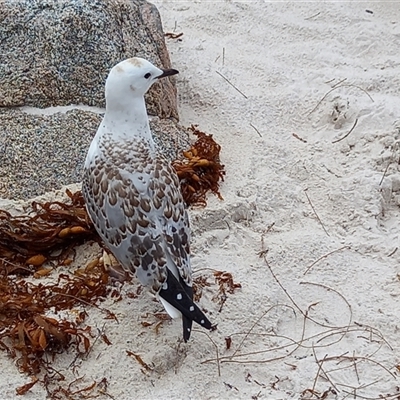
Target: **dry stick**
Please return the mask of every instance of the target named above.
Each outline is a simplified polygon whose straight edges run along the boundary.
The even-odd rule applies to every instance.
[[[350,246],[344,246],[340,248],[332,251],[322,256],[312,263],[306,270],[303,274],[304,275],[306,275],[313,266],[320,261],[325,258],[326,258],[332,254],[336,252],[340,251],[344,249],[350,249]]]
[[[292,136],[301,141],[304,143],[308,143],[306,142],[308,141],[302,138],[298,135],[296,133],[292,133]]]
[[[386,167],[382,177],[380,181],[379,186],[381,186],[388,170],[389,166],[391,165],[392,161],[389,161],[389,162]]]
[[[265,256],[264,259],[271,273],[278,284],[303,316],[320,326],[330,328],[331,334],[329,335],[341,333],[342,337],[333,343],[340,341],[345,334],[353,330],[350,325],[347,325],[344,330],[337,332],[336,331],[344,328],[335,327],[331,327],[320,323],[314,320],[301,310],[288,293],[279,281],[273,272]],[[296,344],[297,346],[295,350],[299,347],[309,348],[303,342],[322,335],[321,333],[305,338],[303,332],[301,341],[297,342],[291,338],[280,335],[268,335],[266,336],[280,337],[293,342],[277,348],[235,355],[235,357],[243,357],[251,355],[260,354],[272,351],[275,351],[292,346]],[[232,359],[233,356],[218,357],[218,359],[211,359],[203,361],[202,363],[206,363],[215,361],[237,363],[247,364],[254,363],[265,363],[275,361],[287,357],[287,354],[286,356],[264,360],[255,360],[237,361]],[[350,306],[346,299],[341,294],[335,290],[326,286],[318,284],[314,284],[334,292],[340,296],[344,300],[351,310]],[[251,334],[252,327],[250,331],[242,334],[246,336],[245,339]],[[357,328],[354,331],[360,330],[358,326],[354,326]],[[380,333],[379,336],[387,343]],[[321,345],[317,347],[325,347],[328,345]],[[240,333],[229,335],[232,336],[240,334]],[[239,347],[240,348],[243,342],[243,339]],[[374,333],[378,332],[378,331],[374,329]],[[266,335],[258,334],[262,337]],[[308,284],[312,284],[314,283],[305,282]],[[322,333],[326,335],[326,332]],[[290,306],[284,305],[288,307]]]
[[[335,327],[323,332],[318,333],[308,337],[304,338],[303,342],[309,341],[315,339],[324,334],[328,334],[321,339],[323,340],[331,336],[341,334],[346,327]],[[274,334],[252,333],[253,336],[269,337],[274,338],[281,338],[293,342],[282,346],[276,349],[280,349],[292,346],[293,345],[298,345],[299,342],[287,336]],[[338,342],[336,341],[328,344],[308,346],[302,342],[300,346],[306,349],[319,348],[327,347]],[[351,325],[347,332],[357,332],[361,331],[364,332],[366,331],[355,325]],[[258,351],[256,352],[237,355],[238,358],[244,355],[253,354],[265,353],[274,350],[274,349],[267,349],[269,350]],[[231,337],[242,335],[246,335],[248,332],[238,332],[228,335]],[[375,333],[378,337],[382,337],[381,336]],[[285,306],[293,309],[291,306]],[[228,358],[232,356],[227,356],[224,358]],[[221,357],[221,361],[222,359],[225,357]],[[322,340],[317,340],[319,342]],[[329,334],[326,333],[330,332]]]
[[[399,398],[399,393],[386,395],[386,393],[383,398],[382,396],[376,397],[368,397],[358,394],[356,395],[353,390],[353,392],[350,392],[343,389],[343,392],[347,394],[349,396],[354,396],[352,397],[353,399],[356,398],[366,400],[381,400],[383,399],[388,400],[392,399],[394,400],[398,400]],[[371,384],[373,384],[379,382],[379,380],[376,381]],[[354,391],[357,388],[353,388]],[[346,385],[341,385],[344,386]]]
[[[330,373],[338,371],[342,371],[350,368],[353,365],[345,365],[345,366],[337,368],[333,368],[328,371]],[[361,362],[361,360],[356,360],[354,361],[356,364]],[[341,385],[339,382],[337,385]],[[341,363],[342,362],[338,362],[337,364]],[[341,357],[340,355],[339,357]]]
[[[16,264],[4,258],[0,258],[0,262],[1,261],[8,264],[12,266],[20,269],[25,270],[30,273],[32,274],[34,272],[31,268],[25,267],[21,265]],[[7,276],[8,276],[8,274],[4,275]],[[4,272],[6,272],[5,270]]]
[[[314,358],[318,366],[318,369],[317,374],[314,380],[314,382],[312,390],[314,391],[316,386],[317,381],[320,374],[320,371],[322,371],[325,377],[331,384],[333,388],[337,391],[338,391],[336,387],[331,380],[324,369],[323,370],[322,365],[325,360],[327,356],[327,353],[322,360],[323,361],[319,360],[318,359],[316,355],[314,345],[312,348]]]
[[[262,136],[258,129],[251,123],[250,122],[250,126],[257,132],[260,137],[262,137]]]
[[[359,360],[370,362],[379,366],[383,369],[389,374],[390,374],[392,378],[396,378],[396,376],[386,367],[379,362],[367,357],[357,356],[359,357],[355,357]],[[334,356],[326,358],[326,361],[338,360],[339,358],[345,360],[353,361],[353,357],[349,356],[341,356],[339,357]]]
[[[318,107],[322,102],[330,93],[339,88],[344,87],[353,87],[357,88],[362,91],[369,97],[372,102],[374,102],[373,98],[370,96],[366,90],[356,85],[350,84],[346,84],[342,85],[339,85],[334,87],[326,93],[313,109],[308,113],[308,115],[312,114]]]
[[[264,364],[276,361],[283,360],[290,356],[293,353],[289,353],[282,356],[277,357],[269,359],[263,360],[247,360],[243,361],[235,360],[221,360],[221,363],[226,363],[245,364]],[[203,362],[201,363],[204,363],[214,361],[216,360],[207,360]]]
[[[222,59],[222,64],[224,67],[225,59],[225,49],[223,46]]]
[[[331,291],[335,293],[340,297],[342,298],[342,299],[346,304],[349,309],[350,313],[349,323],[347,325],[347,329],[349,328],[352,320],[352,309],[350,304],[347,300],[341,293],[334,289],[325,285],[319,283],[307,282],[300,282],[300,284],[307,285],[311,285],[321,287],[327,290],[327,291]]]
[[[303,319],[303,323],[301,337],[300,341],[297,343],[297,347],[287,355],[290,355],[294,353],[297,349],[303,346],[304,339],[305,335],[306,327],[306,323],[308,315],[308,311],[307,309],[306,315]]]
[[[366,324],[362,324],[355,322],[356,326],[369,328],[370,333],[372,334],[372,332],[377,336],[381,338],[386,344],[390,349],[392,351],[393,351],[393,347],[390,344],[384,337],[383,335],[378,329]]]
[[[101,389],[98,389],[98,392],[101,394],[105,395],[114,400],[116,400],[115,397],[114,397],[108,393]]]
[[[214,272],[218,272],[219,271],[213,268],[207,267],[202,267],[204,268],[197,269],[193,271],[193,274],[195,274],[205,270],[209,270]]]
[[[332,88],[336,88],[334,87],[338,86],[347,80],[347,78],[345,78],[341,80],[332,86]]]
[[[388,256],[389,257],[393,256],[393,255],[397,252],[398,248],[397,246]]]
[[[281,288],[290,300],[292,303],[299,311],[303,316],[307,316],[306,315],[304,312],[297,304],[288,292],[283,286],[278,279],[273,271],[266,258],[267,257],[264,257],[264,261],[265,261],[267,266],[270,271],[270,272],[277,283]]]
[[[222,74],[218,71],[215,72],[219,75],[229,84],[236,90],[245,98],[248,99],[248,97],[234,85]]]
[[[316,325],[327,328],[332,329],[332,328],[337,329],[343,329],[343,327],[333,327],[329,325],[323,324],[316,320],[308,316],[297,304],[293,299],[288,292],[280,282],[274,273],[265,256],[264,255],[264,260],[273,277],[277,283],[288,297],[293,304],[299,311],[303,316],[316,324]],[[326,287],[326,288],[335,292],[341,296],[343,298],[345,298],[333,289]],[[345,303],[349,304],[347,301]],[[324,285],[319,285],[322,286]]]
[[[343,387],[352,389],[353,391],[353,393],[347,391],[343,389],[343,392],[348,394],[349,395],[353,394],[354,398],[359,398],[370,399],[356,394],[357,390],[366,388],[367,387],[374,385],[382,380],[379,379],[377,380],[376,380],[367,384],[361,385],[357,387],[351,386],[352,385],[342,384],[338,383],[339,386],[343,386]],[[385,396],[384,399],[388,399],[389,398]],[[378,398],[375,399],[382,399],[382,397]]]
[[[332,331],[328,333],[327,331],[319,333],[319,334],[314,336],[323,336],[319,339],[317,340],[317,344],[323,341],[332,336],[338,335],[342,336],[340,338],[331,342],[327,344],[323,344],[313,347],[322,347],[331,346],[341,341],[345,335],[346,333],[363,331],[364,333],[365,331],[366,330],[362,330],[356,325],[350,325],[348,329],[347,327],[341,328],[333,329],[332,330]],[[385,343],[386,343],[384,338],[383,338],[379,335],[375,333],[379,338],[380,336]],[[304,345],[303,347],[307,348],[308,347]],[[309,341],[310,338],[305,339]]]
[[[354,359],[353,363],[355,372],[356,372],[357,379],[359,384],[360,384],[360,380],[358,372],[357,365],[355,358],[355,352],[353,349],[353,355]]]
[[[207,333],[202,330],[192,329],[196,332],[198,332],[206,335],[211,342],[214,346],[216,351],[216,359],[215,359],[217,362],[218,374],[219,378],[221,375],[220,364],[220,360],[218,347],[215,342]],[[204,363],[203,361],[202,363]]]
[[[341,364],[343,360],[344,361],[352,361],[356,364],[358,364],[362,362],[360,361],[365,361],[365,359],[369,361],[374,362],[371,357],[372,357],[380,351],[382,347],[382,345],[380,345],[373,353],[368,355],[365,357],[359,357],[355,356],[355,358],[349,357],[346,356],[346,358],[337,362],[336,365]],[[338,368],[333,368],[328,371],[330,372],[340,371],[343,370],[347,369],[352,365],[346,365],[346,366]],[[344,357],[348,352],[349,351],[345,351],[347,352],[339,356],[333,357],[331,358],[334,359],[340,359]],[[383,365],[379,365],[383,368],[384,368]]]
[[[106,325],[106,322],[105,322],[102,327],[100,331],[100,329],[98,329],[98,334],[95,339],[94,341],[89,348],[88,352],[85,355],[84,353],[85,358],[81,357],[85,360],[87,360],[88,357],[94,346],[98,340],[104,333],[104,329]]]
[[[279,350],[282,350],[288,347],[296,345],[296,349],[300,347],[304,347],[306,349],[311,349],[312,346],[308,346],[303,343],[304,341],[308,341],[319,336],[322,333],[319,333],[303,339],[304,335],[302,332],[302,339],[299,341],[294,340],[294,339],[284,335],[260,334],[253,333],[252,335],[259,336],[268,336],[276,339],[281,338],[285,339],[291,342],[287,344],[273,348],[270,348],[266,350],[262,350],[251,352],[239,354],[234,357],[243,357],[251,355],[263,354],[266,353]],[[221,362],[226,362],[224,361],[233,357],[231,356],[220,357]],[[328,345],[319,345],[313,347],[321,347],[325,347]],[[211,360],[207,360],[203,362],[215,361],[215,359]],[[232,334],[231,337],[237,334]],[[293,352],[291,350],[290,354]],[[303,326],[304,328],[304,323]],[[228,362],[230,361],[225,361]]]
[[[84,300],[76,296],[65,293],[57,293],[49,297],[49,299],[54,297],[61,296],[72,298],[83,304],[93,307],[94,307],[101,311],[109,315],[114,315],[108,309],[100,307],[94,303],[91,303]],[[119,323],[115,315],[115,318],[114,318],[117,323]]]
[[[235,356],[242,346],[244,342],[247,338],[251,332],[255,327],[267,313],[269,313],[270,310],[274,308],[274,306],[273,306],[270,308],[261,315],[253,324],[240,343],[234,352],[231,356],[232,359]]]
[[[248,356],[268,353],[274,351],[282,350],[295,345],[297,346],[295,350],[300,347],[307,349],[318,348],[324,348],[336,343],[343,339],[341,338],[336,341],[323,345],[314,345],[308,346],[303,343],[316,338],[327,332],[324,332],[315,334],[305,338],[301,341],[297,341],[290,337],[282,335],[270,334],[263,334],[251,333],[252,335],[257,336],[266,336],[271,337],[276,339],[281,338],[292,342],[287,344],[273,348],[245,353],[235,355],[235,358],[244,357]],[[231,360],[232,356],[224,356],[219,358],[221,363],[227,362],[235,362]],[[258,360],[251,361],[251,360],[246,361],[246,363],[263,363],[270,362],[277,359],[276,358],[262,361]],[[352,327],[356,327],[356,329],[349,329],[348,332],[355,332],[360,331],[360,328],[356,326],[350,326]],[[206,363],[213,362],[217,359],[208,359],[201,362],[201,364]],[[247,331],[246,333],[236,333],[229,335],[232,337],[238,335],[247,335]],[[338,334],[343,334],[343,331],[339,331],[337,332],[333,332],[329,335]],[[329,331],[335,331],[343,328],[333,328]],[[286,357],[294,352],[292,350],[284,356]],[[285,305],[284,306],[294,309],[291,306]],[[338,370],[348,368],[347,366],[343,368],[339,368]],[[345,352],[341,356],[346,354],[349,352]],[[329,371],[330,372],[336,369]],[[375,353],[371,354],[374,355]]]
[[[259,360],[249,360],[241,362],[239,361],[232,361],[233,356],[228,356],[220,357],[219,359],[222,363],[226,362],[247,363],[265,363],[288,357],[296,350],[300,347],[310,348],[310,347],[303,345],[302,341],[296,341],[289,337],[281,335],[261,334],[254,334],[252,335],[265,336],[270,336],[274,338],[283,338],[292,342],[288,344],[266,350],[250,352],[236,355],[235,357],[243,357],[251,355],[261,354],[273,351],[281,350],[294,345],[298,346],[293,350],[281,357],[261,361]],[[200,364],[216,361],[216,359],[209,359],[202,362]],[[317,334],[305,339],[308,340],[318,336],[320,334]],[[294,308],[290,306],[284,305],[283,306],[293,309]],[[248,336],[251,332],[248,332],[244,335]],[[304,327],[303,329],[302,337],[304,337]],[[235,334],[230,334],[231,337],[240,333]],[[327,347],[325,346],[317,346],[320,347]],[[273,307],[278,306],[277,304]],[[242,343],[238,346],[240,347]]]
[[[346,387],[351,388],[355,391],[372,385],[380,381],[378,380],[371,383],[363,385],[361,385],[356,388],[355,387],[340,383],[337,383],[338,386],[342,386]],[[361,362],[363,360],[357,360],[357,358],[354,354],[354,351],[353,353],[353,363],[358,381],[360,383],[357,367],[357,364]],[[350,367],[348,366],[332,369],[328,372],[333,372],[341,370],[347,369]],[[338,391],[338,390],[329,378],[326,372],[327,371],[323,371],[326,377],[335,389]],[[375,351],[372,355],[376,354],[380,349],[379,347],[379,349]],[[342,357],[344,356],[340,356],[338,357]],[[343,391],[347,393],[349,392]],[[341,362],[340,360],[339,363]]]
[[[332,145],[333,144],[337,143],[343,140],[347,137],[349,136],[356,126],[358,122],[358,118],[357,118],[354,123],[352,127],[347,134],[346,134],[342,137],[336,140],[332,141]]]
[[[239,344],[237,348],[234,353],[229,357],[232,358],[233,358],[241,348],[244,342],[250,334],[251,332],[255,327],[261,320],[264,316],[270,312],[273,308],[280,306],[291,308],[293,308],[284,304],[277,304],[271,307],[260,316],[253,324],[249,330],[245,335],[245,336]]]
[[[178,34],[171,32],[167,32],[163,35],[166,37],[170,39],[177,39],[181,37],[182,35],[183,37],[183,32],[182,32]]]
[[[328,236],[330,236],[326,229],[325,228],[314,207],[307,193],[308,188],[307,187],[304,191],[309,203],[317,218],[323,229],[327,235]]]
[[[316,17],[317,16],[321,14],[321,12],[319,12],[309,17],[305,18],[305,20],[309,20]]]

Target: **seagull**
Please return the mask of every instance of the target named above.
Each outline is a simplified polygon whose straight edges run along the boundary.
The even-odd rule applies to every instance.
[[[178,176],[169,162],[157,152],[149,125],[144,96],[151,86],[160,79],[177,74],[175,69],[160,69],[144,59],[136,57],[121,61],[111,69],[105,84],[106,112],[88,151],[85,162],[82,190],[88,212],[97,232],[106,246],[125,270],[133,275],[158,298],[171,318],[182,318],[183,332],[183,339],[186,343],[190,337],[193,321],[209,330],[215,330],[214,326],[199,307],[193,302],[192,271],[190,261],[190,228],[188,215],[180,188]]]

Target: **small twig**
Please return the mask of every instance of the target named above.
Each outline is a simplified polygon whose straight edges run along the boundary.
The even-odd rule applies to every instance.
[[[282,304],[277,304],[273,306],[272,306],[266,311],[255,321],[251,327],[247,332],[232,355],[231,354],[230,358],[233,358],[241,348],[244,342],[248,337],[257,324],[263,319],[265,315],[266,315],[273,309],[278,306],[282,306],[287,307],[286,305]]]
[[[358,118],[357,118],[354,123],[352,127],[347,134],[346,134],[342,137],[336,140],[332,141],[333,144],[339,142],[343,140],[350,135],[350,134],[354,129],[356,126],[358,122]]]
[[[179,33],[175,34],[177,33],[168,32],[164,34],[164,36],[170,39],[177,39],[181,37],[182,35],[183,37],[183,32]]]
[[[225,49],[223,46],[222,57],[222,64],[224,67],[225,59]]]
[[[268,262],[266,257],[264,255],[264,260],[274,279],[281,288],[292,303],[305,318],[306,316],[306,315],[303,310],[299,307],[292,297],[278,279]]]
[[[218,347],[213,339],[207,333],[202,330],[193,329],[194,332],[205,334],[214,346],[216,351],[216,358],[218,371],[218,375],[219,377],[221,376],[220,361],[219,352]]]
[[[222,74],[218,71],[215,72],[219,75],[229,84],[236,90],[245,98],[248,99],[248,97],[234,85]]]
[[[155,368],[152,367],[144,361],[140,355],[128,350],[125,350],[127,355],[135,358],[138,363],[147,371],[151,371]]]
[[[262,137],[262,136],[258,129],[251,123],[250,122],[250,126],[257,132],[260,137]]]
[[[270,337],[275,339],[280,338],[289,341],[290,343],[276,347],[258,351],[236,354],[235,358],[249,357],[249,356],[274,352],[286,349],[293,346],[297,346],[292,350],[286,352],[284,356],[278,358],[274,358],[263,360],[248,360],[240,362],[242,363],[266,363],[274,361],[278,359],[285,358],[289,356],[300,347],[305,349],[320,348],[325,348],[341,341],[345,334],[347,333],[360,331],[360,328],[352,324],[350,328],[346,327],[343,329],[339,327],[330,328],[329,331],[322,332],[306,337],[305,338],[302,332],[302,338],[298,341],[284,335],[268,334],[264,334],[251,332],[249,335],[260,337]],[[339,339],[328,344],[321,344],[308,346],[303,342],[308,342],[318,338],[323,334],[325,334],[330,331],[332,333],[318,340],[318,343],[325,339],[331,335],[342,335]],[[221,363],[229,363],[236,362],[230,354],[226,356],[221,356],[219,359]],[[229,337],[233,337],[239,335],[247,335],[248,332],[232,333]],[[216,362],[215,358],[202,361],[201,364]],[[348,366],[335,369],[328,370],[329,373],[334,371],[348,368]],[[386,342],[379,332],[374,332],[374,334],[378,335],[382,340]],[[347,351],[336,357],[341,357],[347,355],[349,351]],[[306,318],[317,324],[319,323],[307,316]],[[294,311],[293,307],[283,304],[280,306],[284,306],[290,308]],[[305,321],[304,319],[303,326],[303,331],[304,329]],[[320,326],[327,327],[326,325],[320,324]],[[373,355],[380,350],[378,349]]]
[[[318,369],[315,377],[314,380],[312,388],[312,392],[315,392],[315,388],[318,381],[319,376],[322,369],[322,365],[328,354],[325,354],[325,355],[322,361],[318,360],[317,356],[316,355],[314,347],[312,348],[313,352],[314,358],[318,366]]]
[[[33,271],[32,268],[24,267],[23,265],[19,265],[14,263],[10,261],[5,258],[0,258],[0,261],[8,264],[19,269],[25,270],[26,271],[30,274],[32,274]],[[7,277],[8,274],[5,268],[3,272],[4,272]]]
[[[213,268],[207,267],[202,267],[204,268],[197,269],[193,271],[193,274],[199,273],[199,272],[207,270],[208,271],[212,271],[214,274],[214,272],[218,272],[219,271]]]
[[[383,364],[368,357],[357,356],[355,360],[360,360],[373,363],[374,364],[379,366],[388,373],[391,377],[396,379],[396,376],[386,367]],[[326,358],[326,361],[341,361],[345,360],[349,361],[353,361],[353,357],[351,356],[344,356],[336,357],[338,356],[334,356]]]
[[[386,167],[381,179],[379,183],[379,186],[381,186],[388,170],[389,166],[391,165],[392,161],[389,161]]]
[[[392,256],[397,252],[398,248],[397,246],[389,255],[388,253],[388,257],[391,257]]]
[[[317,13],[309,17],[305,18],[305,20],[309,20],[316,17],[322,13],[320,12]]]
[[[322,102],[330,93],[339,88],[346,87],[354,87],[362,91],[369,97],[372,102],[374,102],[373,98],[372,98],[366,90],[356,85],[350,84],[343,84],[345,85],[341,85],[335,86],[325,94],[322,98],[317,104],[308,114],[309,115],[313,113],[318,107]]]
[[[311,321],[319,326],[328,328],[333,329],[331,328],[336,328],[329,325],[324,324],[310,317],[307,312],[304,312],[300,307],[294,300],[293,298],[279,280],[272,269],[268,262],[267,258],[264,255],[264,260],[270,272],[274,279],[287,296],[297,310],[307,319]],[[299,284],[308,284],[322,287],[339,295],[344,301],[348,305],[350,312],[350,316],[349,323],[344,327],[346,331],[343,335],[344,336],[348,330],[352,319],[352,313],[351,306],[348,301],[344,297],[344,296],[334,289],[329,287],[322,284],[315,283],[309,282],[302,282]]]
[[[334,88],[337,86],[338,86],[347,80],[347,78],[344,78],[342,79],[338,82],[331,87]]]
[[[98,334],[85,355],[84,361],[85,359],[86,361],[93,348],[98,340],[104,333],[104,329],[106,325],[106,322],[105,322],[102,327],[100,331],[100,329],[98,329]],[[72,364],[73,363],[71,363],[70,368]]]
[[[346,327],[345,328],[345,333],[347,333],[350,327],[352,320],[353,317],[351,305],[348,301],[341,293],[334,289],[325,285],[320,283],[306,282],[303,281],[299,283],[302,285],[311,285],[321,287],[328,291],[334,292],[335,293],[345,302],[350,312],[349,321]],[[324,325],[320,325],[322,326],[326,326],[330,328],[335,328],[330,326]],[[321,339],[317,341],[317,344],[320,340],[321,342]]]
[[[292,133],[292,136],[301,141],[304,143],[307,143],[307,140],[304,139],[299,136],[295,133]]]
[[[354,358],[353,362],[354,368],[357,378],[359,384],[360,384],[360,380],[357,367],[356,359],[355,355],[355,351],[353,349],[353,358]]]
[[[340,251],[344,249],[350,249],[350,246],[347,246],[347,245],[332,251],[322,256],[313,262],[306,270],[303,274],[304,275],[306,275],[313,266],[320,261],[325,258],[326,258],[332,254],[336,252]]]
[[[80,298],[76,296],[65,293],[60,292],[53,295],[48,298],[50,299],[59,296],[61,296],[71,298],[86,305],[97,308],[98,310],[107,314],[113,318],[118,324],[119,322],[115,314],[114,314],[107,309],[101,307],[94,303],[91,303]]]
[[[306,189],[304,189],[305,194],[309,203],[317,218],[323,229],[327,235],[328,236],[330,236],[323,224],[316,211],[307,193],[308,188]]]

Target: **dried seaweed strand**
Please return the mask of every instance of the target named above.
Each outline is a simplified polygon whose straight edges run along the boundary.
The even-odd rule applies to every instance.
[[[306,189],[304,189],[305,194],[310,205],[313,211],[316,216],[316,217],[323,229],[327,235],[328,236],[330,236],[321,220],[316,211],[307,193],[308,188]]]
[[[346,134],[342,137],[336,140],[332,141],[333,145],[335,143],[337,143],[343,140],[349,136],[356,126],[358,122],[358,118],[357,118],[354,123],[352,127],[348,132],[347,134]]]
[[[374,102],[373,98],[370,95],[366,90],[356,85],[352,84],[347,84],[339,85],[339,84],[335,86],[325,94],[322,98],[317,104],[308,114],[309,115],[313,113],[325,99],[330,93],[339,88],[346,87],[354,87],[362,91],[369,97],[372,102]]]
[[[334,253],[338,252],[344,249],[350,249],[350,246],[347,246],[347,245],[332,251],[320,257],[311,264],[310,265],[303,274],[304,275],[306,275],[313,266],[323,259],[324,259],[333,254]]]
[[[233,84],[222,74],[218,71],[214,71],[219,75],[230,85],[237,91],[245,98],[248,99],[248,97],[240,90]]]

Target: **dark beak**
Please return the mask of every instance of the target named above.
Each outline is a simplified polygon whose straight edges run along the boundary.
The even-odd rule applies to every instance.
[[[162,69],[163,73],[157,77],[158,79],[163,78],[165,77],[174,75],[179,73],[180,72],[174,69],[165,69],[167,70],[163,70]]]

